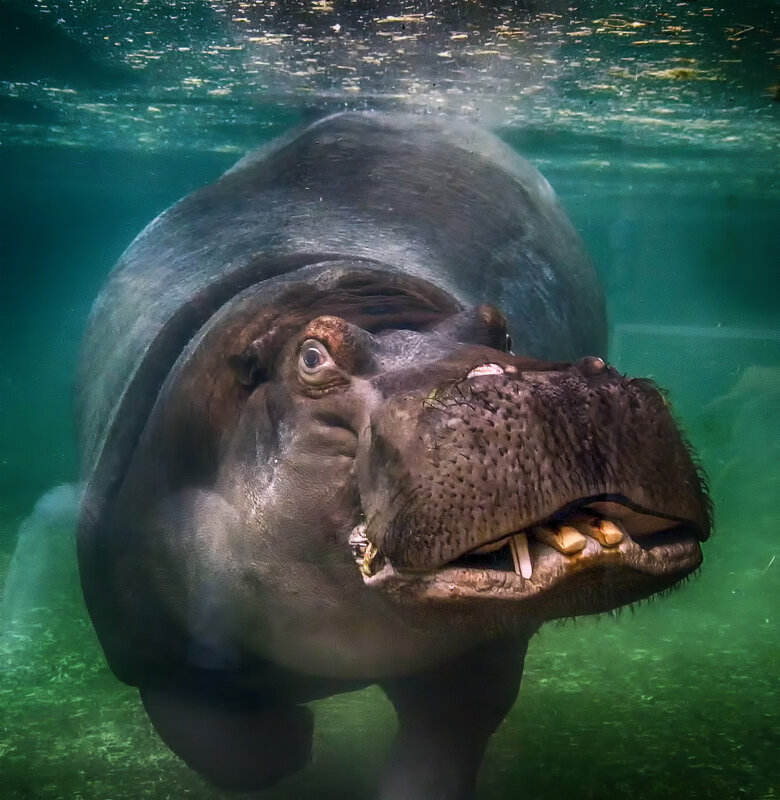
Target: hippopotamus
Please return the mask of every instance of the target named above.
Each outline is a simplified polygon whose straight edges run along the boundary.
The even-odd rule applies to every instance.
[[[310,758],[313,717],[308,701],[377,684],[397,711],[398,730],[377,792],[385,800],[471,798],[486,743],[516,700],[528,641],[545,621],[609,611],[673,587],[699,567],[711,523],[704,478],[662,392],[649,380],[628,378],[607,363],[604,297],[592,264],[546,179],[498,137],[464,121],[386,112],[347,112],[301,127],[240,160],[219,179],[177,202],[139,233],[110,274],[90,314],[77,381],[77,422],[84,490],[77,535],[83,595],[109,665],[118,678],[136,687],[151,722],[170,748],[210,782],[230,790],[260,790],[301,769]]]

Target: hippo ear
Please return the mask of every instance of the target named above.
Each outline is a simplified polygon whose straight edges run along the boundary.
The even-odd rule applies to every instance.
[[[248,387],[255,387],[266,380],[268,375],[267,348],[263,349],[263,338],[254,341],[239,354],[234,354],[228,357],[228,363],[241,384]]]
[[[306,309],[294,308],[282,314],[271,311],[252,319],[252,323],[245,326],[240,334],[236,336],[234,343],[236,351],[227,357],[227,362],[241,384],[251,389],[270,379],[275,365],[281,351],[290,338],[297,334],[312,312]],[[247,342],[248,336],[258,336]],[[256,334],[261,331],[260,337]]]
[[[284,343],[300,326],[300,319],[279,321],[273,327],[258,338],[253,340],[239,352],[228,357],[228,363],[236,375],[240,383],[248,387],[253,388],[269,379],[279,352]]]

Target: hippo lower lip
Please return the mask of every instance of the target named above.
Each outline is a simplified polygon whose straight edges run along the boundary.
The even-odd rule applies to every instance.
[[[366,585],[397,595],[401,599],[413,598],[417,601],[489,599],[507,601],[548,601],[563,588],[569,597],[565,604],[582,607],[581,594],[597,577],[602,586],[611,575],[614,593],[611,600],[620,595],[623,582],[634,599],[658,591],[659,586],[672,586],[697,569],[702,559],[696,528],[682,521],[664,519],[640,512],[612,499],[578,504],[542,522],[478,545],[445,564],[427,571],[398,569],[370,544],[368,552],[361,550],[361,567]],[[560,604],[552,604],[559,612]]]

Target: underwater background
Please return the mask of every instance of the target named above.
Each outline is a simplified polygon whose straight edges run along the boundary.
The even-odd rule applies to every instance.
[[[479,800],[515,798],[780,798],[780,657],[778,527],[780,426],[780,208],[778,187],[778,5],[774,2],[474,2],[313,0],[265,2],[31,0],[0,5],[0,798],[222,798],[170,753],[153,732],[136,693],[109,673],[81,601],[75,562],[76,460],[71,416],[73,375],[85,319],[107,271],[139,230],[172,201],[217,177],[245,152],[303,121],[345,108],[399,108],[419,113],[462,115],[489,127],[533,162],[551,182],[583,237],[605,284],[610,317],[610,362],[629,374],[651,377],[665,387],[710,479],[717,524],[700,573],[676,591],[620,614],[547,626],[531,642],[518,703],[491,742],[479,781]],[[370,798],[394,730],[393,712],[379,689],[319,701],[312,764],[261,797],[272,799]]]

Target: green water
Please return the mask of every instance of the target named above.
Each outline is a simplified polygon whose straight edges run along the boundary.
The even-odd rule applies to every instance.
[[[482,769],[478,798],[770,798],[779,796],[780,672],[778,527],[780,399],[778,120],[773,56],[778,32],[776,4],[600,3],[572,12],[567,4],[538,4],[528,13],[512,7],[478,17],[447,18],[440,3],[402,4],[370,26],[325,5],[296,19],[309,27],[295,38],[276,16],[266,28],[241,3],[93,3],[73,1],[20,4],[46,24],[0,55],[0,583],[6,587],[0,630],[0,798],[213,798],[222,796],[170,754],[149,725],[135,692],[112,678],[81,603],[75,571],[72,505],[64,488],[27,524],[35,502],[51,488],[77,479],[70,412],[72,376],[80,337],[90,305],[112,263],[145,223],[181,195],[213,179],[242,153],[305,118],[343,107],[402,107],[428,113],[462,113],[491,127],[539,166],[561,197],[604,278],[610,310],[610,360],[627,373],[650,376],[665,386],[710,478],[717,524],[700,573],[676,592],[619,615],[548,626],[531,643],[518,703],[493,739]],[[319,702],[312,765],[261,797],[290,800],[371,797],[394,727],[393,713],[380,691],[374,689]],[[47,39],[52,29],[68,39]]]

